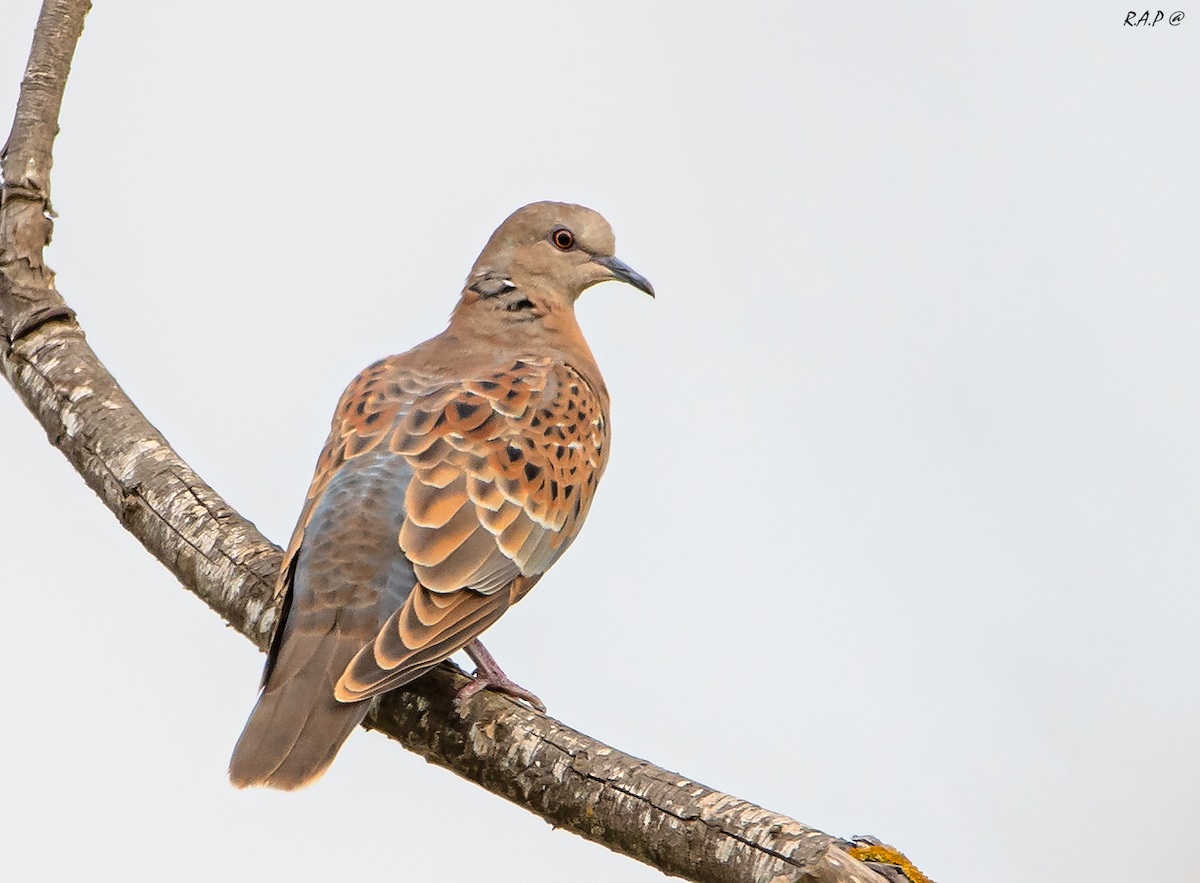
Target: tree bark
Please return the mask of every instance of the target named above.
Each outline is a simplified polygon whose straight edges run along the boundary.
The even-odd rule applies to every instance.
[[[11,134],[2,153],[3,178],[0,229],[0,369],[58,448],[119,520],[183,584],[262,650],[267,647],[280,605],[273,591],[281,553],[195,474],[131,402],[92,351],[41,257],[53,229],[50,196],[51,150],[71,58],[91,3],[86,0],[46,0],[41,12]],[[867,841],[846,842],[613,749],[546,716],[496,694],[482,694],[457,713],[451,701],[466,679],[454,666],[447,664],[382,699],[364,722],[418,754],[568,830],[678,877],[699,881],[874,883],[898,879],[895,861],[861,863],[851,856]]]

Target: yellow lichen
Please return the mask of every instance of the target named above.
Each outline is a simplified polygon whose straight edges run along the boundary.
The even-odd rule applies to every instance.
[[[933,881],[916,868],[904,854],[892,847],[883,844],[860,841],[847,851],[850,855],[860,861],[868,861],[888,864],[898,867],[911,883],[933,883]]]

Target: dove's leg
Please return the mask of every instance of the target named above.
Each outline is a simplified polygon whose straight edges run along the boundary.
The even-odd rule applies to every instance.
[[[546,707],[536,695],[513,682],[500,668],[494,659],[478,639],[474,639],[463,648],[476,665],[472,681],[457,694],[455,701],[456,706],[465,701],[481,690],[486,689],[506,694],[526,702],[538,710],[544,712]]]

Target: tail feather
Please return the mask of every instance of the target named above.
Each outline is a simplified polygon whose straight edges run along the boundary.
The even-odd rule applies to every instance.
[[[366,715],[370,702],[341,703],[334,698],[333,688],[349,660],[357,649],[357,643],[330,631],[322,636],[295,636],[292,640],[317,642],[317,647],[292,647],[304,661],[297,671],[288,672],[285,667],[277,667],[261,695],[234,749],[229,768],[230,781],[238,788],[257,785],[290,791],[311,783],[326,770],[349,735]]]

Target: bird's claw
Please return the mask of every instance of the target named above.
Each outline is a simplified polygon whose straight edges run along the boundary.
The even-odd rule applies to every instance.
[[[535,694],[521,687],[506,677],[495,679],[476,674],[470,683],[461,689],[454,700],[455,708],[459,707],[477,693],[485,689],[501,693],[525,702],[541,713],[546,711],[546,706]]]
[[[476,638],[463,648],[476,665],[472,681],[459,691],[454,701],[456,709],[480,691],[486,689],[505,694],[528,704],[540,712],[545,712],[546,706],[536,695],[515,683],[502,671],[491,655]]]

